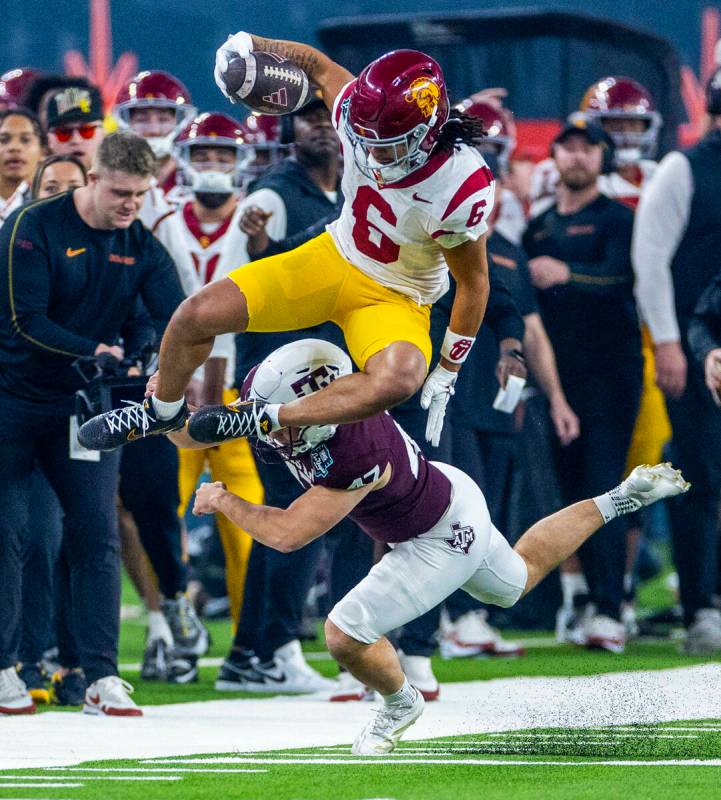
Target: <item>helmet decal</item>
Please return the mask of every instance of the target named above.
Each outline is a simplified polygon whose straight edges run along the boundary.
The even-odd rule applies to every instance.
[[[405,98],[406,102],[411,103],[415,102],[423,115],[427,119],[431,117],[437,109],[440,99],[441,94],[439,86],[429,77],[420,77],[411,82]]]

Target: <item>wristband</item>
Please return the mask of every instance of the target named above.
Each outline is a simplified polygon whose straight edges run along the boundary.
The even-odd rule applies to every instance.
[[[475,341],[475,337],[463,336],[454,333],[447,327],[441,350],[441,356],[451,363],[458,364],[462,364],[466,359],[469,352]]]

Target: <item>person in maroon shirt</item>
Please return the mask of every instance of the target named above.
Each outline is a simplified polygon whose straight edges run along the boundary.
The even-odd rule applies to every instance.
[[[574,504],[533,525],[512,548],[490,520],[483,493],[468,475],[450,465],[429,461],[387,411],[355,423],[286,429],[261,436],[261,441],[275,450],[307,491],[285,509],[253,504],[229,492],[222,483],[203,483],[197,492],[194,514],[223,513],[261,543],[283,552],[298,550],[348,516],[372,539],[389,544],[391,549],[330,612],[325,629],[327,646],[333,657],[355,677],[381,694],[384,702],[353,744],[354,755],[391,753],[402,734],[423,712],[424,698],[407,681],[396,653],[385,634],[422,615],[460,587],[482,601],[509,608],[606,522],[664,497],[687,491],[688,485],[670,464],[638,467],[621,485],[606,494]],[[240,397],[259,402],[288,402],[316,391],[351,370],[350,358],[336,346],[321,340],[305,339],[282,346],[251,371],[244,383]],[[180,447],[211,447],[193,440],[186,429],[168,435]],[[229,431],[218,431],[226,439]]]

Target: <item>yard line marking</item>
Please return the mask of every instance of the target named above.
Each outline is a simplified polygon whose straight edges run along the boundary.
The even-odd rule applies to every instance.
[[[176,775],[171,776],[144,777],[128,776],[83,776],[83,780],[104,780],[127,781],[143,781],[147,780],[154,781],[178,781],[183,780],[182,776]],[[43,785],[47,785],[46,781],[57,780],[57,776],[11,775],[2,775],[2,780],[25,780],[42,781]],[[179,770],[171,770],[176,773]]]
[[[530,738],[535,739],[553,739],[557,740],[566,739],[570,741],[580,741],[573,733],[569,731],[565,733],[547,734],[525,733],[489,733],[489,735],[498,739]],[[583,733],[584,737],[589,741],[595,741],[597,737],[601,739],[610,735],[614,738],[639,738],[637,733],[616,733],[611,730],[606,733],[591,734]],[[642,733],[645,736],[653,736],[654,738],[681,739],[696,739],[702,737],[692,734],[658,734],[652,731]],[[586,729],[575,729],[580,732]]]
[[[183,767],[167,769],[157,768],[147,768],[125,767],[103,768],[63,767],[48,767],[47,771],[80,772],[90,772],[94,773],[115,772],[164,773],[162,772],[185,773],[190,773],[198,771],[190,768],[183,768]],[[207,772],[230,773],[252,773],[254,774],[267,773],[268,769],[212,769],[210,770],[204,769],[200,771]],[[81,775],[83,779],[92,779],[91,776]],[[144,761],[140,763],[156,763]],[[138,778],[143,780],[146,778]]]
[[[84,783],[40,783],[36,782],[34,783],[0,783],[0,788],[79,788],[83,787]]]
[[[352,758],[344,760],[327,758],[316,758],[301,760],[291,758],[273,759],[263,758],[249,759],[237,757],[198,759],[192,763],[213,764],[266,764],[281,765],[285,764],[326,765],[332,764],[351,765],[415,764],[472,765],[517,765],[532,766],[536,765],[565,766],[706,766],[721,767],[721,759],[625,760],[568,762],[554,761],[520,761],[512,760],[504,761],[492,759],[443,759],[439,758],[419,759],[387,758],[382,755],[369,760],[362,758]],[[186,759],[175,759],[167,763],[191,763]]]

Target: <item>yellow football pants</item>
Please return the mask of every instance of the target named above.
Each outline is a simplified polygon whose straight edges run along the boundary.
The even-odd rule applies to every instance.
[[[249,316],[248,332],[274,332],[300,330],[333,320],[343,331],[349,353],[361,370],[371,356],[397,341],[408,341],[418,346],[430,365],[432,349],[429,333],[430,321],[430,305],[420,306],[409,297],[380,284],[345,260],[339,252],[327,231],[293,250],[248,263],[227,275],[242,291],[246,299]]]
[[[179,479],[180,513],[182,517],[198,484],[199,479],[207,464],[213,480],[225,483],[229,491],[253,503],[259,504],[263,502],[264,492],[247,439],[234,439],[213,448],[196,450],[179,449]],[[234,626],[238,624],[242,602],[249,555],[252,542],[251,537],[222,514],[217,514],[216,519],[226,562],[226,580],[232,618]],[[237,392],[226,390],[223,397],[223,403],[230,403],[237,399]]]

